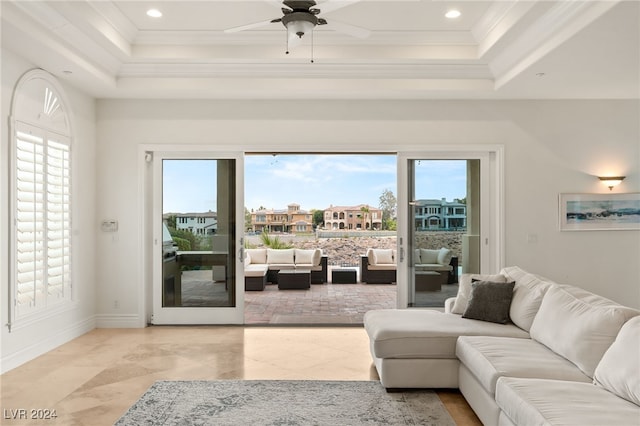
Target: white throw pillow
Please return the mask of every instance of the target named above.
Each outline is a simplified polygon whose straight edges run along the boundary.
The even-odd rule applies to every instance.
[[[315,249],[295,249],[295,263],[298,264],[313,264],[313,257],[315,253]]]
[[[413,260],[414,264],[420,264],[422,263],[421,258],[421,254],[420,249],[415,249],[414,252],[414,258]]]
[[[547,290],[551,287],[552,283],[544,280],[532,274],[528,273],[516,280],[510,311],[510,318],[513,323],[524,330],[529,331]]]
[[[451,250],[446,248],[442,248],[438,251],[437,262],[438,263],[442,265],[449,265],[453,256],[453,254]]]
[[[393,250],[391,249],[375,249],[374,251],[375,263],[376,265],[383,264],[393,264],[394,262]]]
[[[312,265],[317,266],[319,266],[321,262],[322,256],[322,250],[320,249],[315,249],[314,252],[312,259]]]
[[[640,406],[640,315],[626,322],[620,331],[614,342],[605,353],[595,371],[594,378],[595,384],[635,404]]]
[[[245,265],[247,265],[251,264],[251,257],[248,251],[245,251]]]
[[[530,332],[531,337],[578,366],[587,376],[593,377],[595,369],[605,352],[613,342],[620,330],[626,319],[622,310],[615,307],[609,307],[595,306],[577,298],[554,283],[546,293],[539,310],[534,319]]]
[[[269,264],[294,264],[294,249],[267,249],[267,259]]]
[[[460,278],[458,292],[451,312],[453,313],[462,315],[467,308],[468,302],[470,298],[472,288],[471,284],[473,280],[487,281],[494,282],[506,283],[506,277],[500,274],[492,275],[468,274],[463,274]]]
[[[247,255],[251,260],[250,264],[263,264],[267,263],[267,249],[247,249],[246,251]]]
[[[420,254],[421,262],[424,264],[434,264],[438,263],[438,260],[439,250],[425,249],[420,249]]]

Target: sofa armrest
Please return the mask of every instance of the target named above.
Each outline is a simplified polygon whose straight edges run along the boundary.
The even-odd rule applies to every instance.
[[[361,255],[360,258],[360,277],[361,282],[366,283],[368,279],[368,256],[366,255]]]
[[[456,297],[449,297],[451,298],[447,298],[444,303],[444,312],[447,313],[451,313],[456,299]]]

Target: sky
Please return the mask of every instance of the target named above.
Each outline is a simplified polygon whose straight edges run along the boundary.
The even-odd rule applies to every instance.
[[[397,159],[395,155],[359,155],[245,155],[245,206],[249,211],[264,207],[268,209],[286,209],[288,204],[297,203],[302,210],[325,209],[331,206],[349,206],[363,204],[378,208],[380,195],[386,190],[390,190],[397,198]],[[216,162],[209,160],[164,160],[163,167],[164,188],[163,201],[163,212],[179,213],[215,211],[215,185],[205,185],[206,182],[216,182]],[[466,196],[466,162],[462,160],[422,160],[416,163],[416,199],[436,199],[445,198],[449,201]],[[198,182],[185,186],[184,182]]]

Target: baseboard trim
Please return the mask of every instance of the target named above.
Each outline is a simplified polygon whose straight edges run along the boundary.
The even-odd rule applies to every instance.
[[[36,343],[14,353],[8,355],[0,360],[0,374],[3,374],[23,364],[36,358],[41,355],[54,349],[96,328],[96,318],[93,316],[71,325],[65,329],[45,339],[40,340]]]
[[[96,316],[96,328],[142,328],[139,315],[135,314],[120,314],[116,315],[110,314],[100,314]]]

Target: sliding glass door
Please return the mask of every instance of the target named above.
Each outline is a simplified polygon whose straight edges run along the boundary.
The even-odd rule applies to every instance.
[[[493,185],[491,181],[492,157],[490,153],[405,153],[398,156],[398,249],[400,254],[398,259],[399,307],[427,307],[442,308],[446,299],[457,294],[459,274],[464,273],[476,273],[492,271],[499,267],[499,262],[496,258],[498,239],[495,233],[497,214],[491,214],[495,209]]]
[[[237,190],[242,187],[242,156],[205,153],[180,154],[155,152],[153,156],[154,190],[154,265],[153,308],[152,323],[157,324],[241,324],[243,320],[243,300],[242,235],[243,223],[242,192]]]

